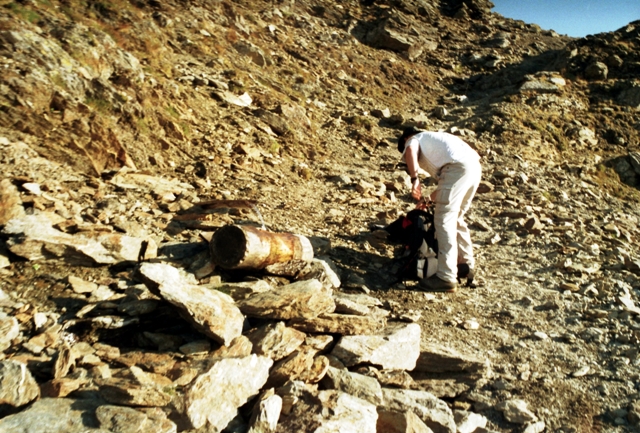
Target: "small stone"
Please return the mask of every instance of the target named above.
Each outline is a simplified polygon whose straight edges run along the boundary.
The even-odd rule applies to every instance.
[[[480,328],[480,324],[474,319],[472,319],[464,321],[462,325],[464,329],[469,330],[476,330]]]
[[[540,421],[528,424],[527,424],[522,432],[523,433],[541,433],[545,430],[546,426],[544,421]]]
[[[549,338],[547,334],[543,332],[539,331],[535,331],[537,332],[534,332],[533,337],[539,340],[545,340]]]
[[[574,377],[582,377],[588,374],[590,370],[590,368],[589,366],[585,366],[570,374]]]
[[[74,292],[79,294],[92,293],[99,288],[96,283],[88,282],[74,276],[68,276],[67,280],[69,284]]]
[[[454,410],[454,418],[457,428],[457,433],[472,433],[482,428],[486,427],[488,421],[486,417],[475,413],[462,410]]]
[[[518,399],[513,399],[502,402],[496,405],[496,409],[504,413],[503,415],[507,421],[518,424],[525,424],[531,422],[535,422],[538,420],[536,415],[527,408],[527,404],[525,401]]]

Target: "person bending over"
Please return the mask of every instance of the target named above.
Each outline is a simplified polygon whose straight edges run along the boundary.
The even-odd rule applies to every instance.
[[[469,209],[480,182],[482,170],[478,153],[459,137],[445,132],[422,131],[414,127],[409,127],[404,130],[398,141],[398,147],[407,165],[408,172],[411,177],[411,196],[419,201],[422,197],[418,168],[422,168],[437,180],[437,187],[430,197],[431,201],[435,202],[434,222],[438,244],[438,264],[436,273],[430,277],[420,280],[418,285],[420,289],[433,292],[455,292],[457,288],[458,264],[467,264],[469,269],[468,280],[472,282],[475,270],[475,262],[469,229],[464,219],[465,214]]]

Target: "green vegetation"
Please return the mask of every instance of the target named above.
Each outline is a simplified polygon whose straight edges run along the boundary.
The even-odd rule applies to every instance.
[[[269,152],[274,155],[278,155],[280,152],[280,145],[277,140],[273,139],[272,138],[269,148]]]
[[[112,108],[111,103],[107,100],[103,98],[88,98],[87,98],[84,103],[92,107],[97,111],[104,114],[111,112]]]
[[[189,138],[191,135],[191,129],[189,124],[185,122],[180,122],[179,125],[181,128],[186,138]]]
[[[136,121],[136,126],[139,132],[144,135],[148,135],[150,133],[151,129],[149,126],[148,122],[143,118],[138,118]]]
[[[177,109],[170,105],[166,105],[168,106],[165,106],[165,111],[172,117],[176,119],[178,119],[180,116],[179,111],[178,113]]]
[[[7,3],[6,7],[22,19],[31,23],[37,23],[42,18],[36,12],[26,8],[22,5],[16,2],[12,2],[8,4]]]
[[[66,81],[58,74],[54,74],[56,75],[51,76],[51,79],[52,83],[58,87],[68,90],[68,87]]]

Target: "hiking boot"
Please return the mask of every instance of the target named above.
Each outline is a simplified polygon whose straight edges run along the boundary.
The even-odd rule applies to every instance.
[[[467,282],[466,286],[468,287],[475,288],[476,286],[476,284],[474,282],[475,273],[475,269],[474,268],[470,268],[468,273],[466,277],[467,278]]]
[[[432,277],[422,279],[418,285],[419,289],[424,291],[431,292],[447,292],[451,293],[457,291],[457,283],[445,281],[441,279],[435,275],[430,276]]]
[[[478,285],[474,284],[475,270],[474,268],[470,268],[468,264],[464,263],[460,263],[462,264],[458,264],[458,271],[457,278],[458,284],[462,284],[462,280],[466,278],[466,287],[474,288]]]

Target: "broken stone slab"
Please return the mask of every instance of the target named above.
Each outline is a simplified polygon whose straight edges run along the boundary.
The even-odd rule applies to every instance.
[[[293,405],[290,413],[281,415],[276,431],[278,433],[298,432],[302,433],[323,432],[344,432],[375,433],[378,416],[375,405],[361,399],[336,390],[326,390],[317,392],[308,388],[302,390]]]
[[[16,361],[7,360],[0,362],[0,404],[7,404],[16,407],[21,407],[31,402],[40,396],[40,388],[25,364]]]
[[[456,426],[452,411],[447,404],[430,393],[423,391],[383,388],[384,403],[378,407],[379,409],[404,413],[410,411],[414,412],[434,433],[456,433]]]
[[[43,397],[47,397],[62,398],[66,397],[71,393],[77,390],[89,382],[86,378],[82,379],[70,378],[62,378],[58,379],[53,379],[41,385],[41,392]]]
[[[450,347],[438,344],[426,344],[421,347],[420,355],[416,363],[415,372],[444,373],[465,373],[474,374],[478,373],[484,375],[489,370],[490,366],[488,359],[471,354],[464,354]]]
[[[292,319],[288,322],[289,326],[304,332],[313,333],[322,333],[348,335],[369,335],[377,333],[384,328],[386,324],[386,320],[373,317],[369,317],[341,314],[322,314],[321,316],[309,319]]]
[[[212,92],[212,96],[228,104],[237,106],[242,107],[249,107],[253,101],[249,94],[245,92],[242,95],[238,96],[228,91],[222,90]]]
[[[316,257],[303,269],[298,274],[296,278],[299,280],[317,279],[323,283],[324,287],[332,289],[338,289],[341,285],[341,283],[339,271],[335,264],[327,257]]]
[[[305,344],[314,348],[320,352],[322,352],[329,348],[334,342],[335,339],[334,336],[328,335],[308,335],[305,339]]]
[[[0,312],[0,352],[1,352],[11,347],[11,343],[13,339],[17,338],[20,334],[19,324],[16,318],[8,315],[4,312]]]
[[[382,409],[378,409],[377,432],[394,433],[433,433],[433,432],[413,411],[401,412],[389,411]]]
[[[114,233],[106,234],[100,234],[89,237],[79,234],[71,235],[53,228],[53,224],[60,221],[60,217],[54,214],[40,213],[10,220],[4,228],[3,233],[9,236],[7,247],[12,253],[29,260],[39,260],[60,258],[72,265],[91,266],[117,263],[123,261],[135,261],[155,258],[157,254],[157,246],[152,239],[140,239]]]
[[[278,323],[264,325],[251,331],[247,336],[253,345],[253,353],[271,358],[275,361],[279,361],[292,353],[304,343],[306,338],[306,334],[293,328],[286,326],[284,322],[276,322]]]
[[[241,301],[257,293],[261,293],[273,290],[273,287],[267,282],[263,280],[256,280],[258,281],[253,281],[233,283],[223,283],[219,285],[203,285],[206,287],[220,291],[229,295],[237,302]]]
[[[98,430],[99,424],[94,414],[97,407],[100,403],[100,399],[44,398],[35,402],[26,409],[16,414],[10,415],[0,420],[0,432],[40,433],[44,432],[51,433],[105,433],[104,430]]]
[[[136,351],[132,351],[119,355],[116,359],[110,358],[114,361],[119,364],[129,367],[137,365],[143,368],[147,371],[160,374],[164,374],[170,370],[174,365],[176,361],[171,354]],[[113,353],[108,354],[107,356],[112,357],[115,353],[116,348],[110,348],[110,352],[114,349]],[[104,356],[100,353],[100,349],[95,352],[99,356]]]
[[[297,275],[306,267],[308,266],[310,262],[302,260],[292,260],[284,262],[271,264],[265,267],[264,270],[267,273],[271,275],[286,277],[292,279],[297,279]]]
[[[342,336],[333,350],[331,354],[342,361],[345,365],[350,366],[365,363],[380,366],[384,369],[396,369],[413,370],[420,353],[420,337],[421,333],[419,324],[390,323],[382,332],[372,335],[364,335]]]
[[[69,347],[66,343],[61,346],[57,356],[52,370],[53,376],[56,379],[62,378],[66,376],[70,370],[75,364],[76,358],[80,358],[81,355],[76,355]]]
[[[140,385],[154,385],[160,388],[163,388],[171,385],[172,381],[165,376],[157,373],[150,372],[146,372],[137,366],[132,366],[128,369],[118,372],[118,378],[122,378],[127,380],[131,380]]]
[[[246,41],[238,41],[233,45],[236,50],[241,54],[250,58],[256,65],[261,66],[266,66],[267,62],[264,52],[259,48],[252,44]]]
[[[341,283],[336,266],[328,258],[322,257],[314,258],[310,261],[304,260],[293,260],[283,263],[275,263],[264,268],[266,272],[273,275],[288,277],[297,280],[302,280],[317,279],[322,282],[323,286],[328,289],[336,289],[340,287]]]
[[[251,355],[247,357],[224,359],[214,364],[211,369],[197,378],[185,393],[185,411],[194,428],[199,428],[207,424],[213,429],[222,430],[238,414],[238,408],[244,404],[252,397],[257,395],[268,379],[269,371],[273,363],[271,359],[256,355]]]
[[[353,300],[346,297],[341,293],[335,293],[334,297],[336,304],[336,313],[342,314],[346,314],[362,316],[366,316],[370,314],[371,308],[366,305]]]
[[[211,352],[211,343],[207,340],[197,340],[184,344],[179,347],[180,352],[186,355],[192,355],[205,354]]]
[[[177,428],[176,424],[166,418],[166,415],[161,411],[154,412],[149,415],[132,408],[119,406],[107,405],[103,405],[96,408],[95,415],[99,422],[102,429],[114,433],[177,433]]]
[[[71,287],[74,292],[80,294],[92,293],[98,289],[98,284],[91,282],[86,281],[74,276],[70,275],[67,277],[67,281]]]
[[[520,92],[550,93],[557,93],[561,90],[556,84],[546,81],[535,80],[531,80],[523,83],[520,88]]]
[[[328,360],[324,357],[316,357],[317,350],[308,346],[303,346],[290,355],[275,363],[270,372],[266,387],[278,387],[283,386],[288,380],[299,380],[309,383],[314,383],[321,380],[329,366]]]
[[[478,429],[485,428],[488,421],[486,417],[482,415],[467,411],[463,410],[454,410],[454,419],[456,423],[457,427],[457,433],[474,433]]]
[[[326,374],[320,383],[327,389],[333,389],[338,390],[367,401],[377,406],[383,403],[383,399],[382,388],[379,382],[375,378],[352,372],[331,367],[329,367]]]
[[[244,358],[250,356],[253,348],[250,340],[246,336],[242,335],[232,340],[228,346],[222,346],[210,354],[209,358],[207,360],[208,365],[206,370],[208,370],[217,362],[222,359],[231,358]]]
[[[306,109],[300,105],[290,102],[290,103],[278,105],[275,111],[284,118],[290,128],[296,132],[299,139],[304,138],[304,134],[312,131],[312,123],[310,119],[307,115]]]
[[[157,384],[141,384],[136,380],[132,380],[116,378],[108,378],[110,379],[99,380],[95,382],[100,386],[100,395],[109,403],[125,406],[162,407],[168,405],[171,401],[171,396],[165,392]]]
[[[371,309],[375,307],[382,307],[383,303],[378,299],[372,296],[365,294],[356,293],[334,292],[334,297],[337,301],[338,299],[342,300],[347,301],[365,306]]]
[[[320,281],[314,279],[301,281],[277,288],[271,291],[252,295],[247,299],[239,303],[240,310],[248,316],[253,317],[286,320],[297,318],[313,318],[324,313],[332,313],[335,309],[335,303],[329,290],[325,289]]]
[[[507,400],[497,404],[495,407],[498,411],[502,412],[505,419],[510,422],[518,424],[524,424],[539,421],[536,415],[528,409],[527,404],[524,400],[518,399],[513,399],[511,400]]]
[[[16,186],[8,179],[2,179],[0,182],[0,227],[8,223],[11,219],[24,217],[26,215],[22,204],[22,200]]]
[[[522,433],[542,433],[545,429],[547,424],[543,421],[537,421],[539,422],[530,423],[525,425],[523,431],[522,429]],[[627,418],[630,420],[632,419]]]
[[[241,335],[244,321],[244,317],[231,297],[223,293],[192,284],[183,276],[177,268],[166,264],[156,263],[144,263],[139,267],[139,272],[148,288],[162,298],[176,307],[183,318],[188,321],[198,330],[219,343],[227,345],[235,338]]]
[[[390,387],[408,389],[414,389],[415,385],[415,382],[409,373],[403,370],[374,370],[375,376],[380,384],[384,387]]]
[[[266,433],[275,432],[282,408],[282,397],[274,393],[272,388],[262,394],[253,409],[251,419],[249,423],[249,429],[247,433]]]
[[[263,109],[255,110],[253,114],[271,128],[274,133],[280,136],[284,136],[288,135],[293,132],[290,127],[288,122],[282,117],[276,113]]]

